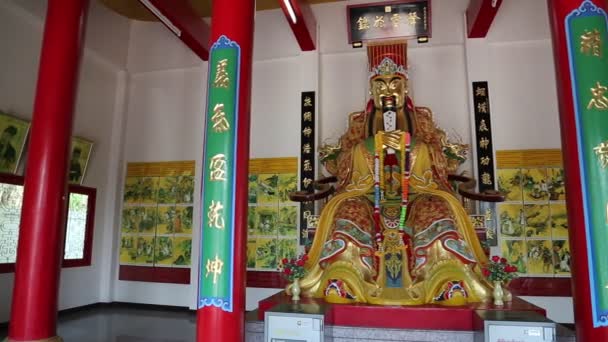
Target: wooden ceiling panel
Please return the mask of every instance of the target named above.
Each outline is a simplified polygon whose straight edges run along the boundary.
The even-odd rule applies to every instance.
[[[121,15],[134,20],[149,21],[157,21],[158,19],[153,15],[137,0],[98,0],[112,10]],[[207,17],[211,16],[211,0],[176,0],[179,1],[189,1],[193,9],[202,17]],[[279,0],[257,0],[256,6],[257,10],[263,10],[276,9],[280,8]],[[332,2],[343,1],[345,0],[308,0],[308,4],[314,4]],[[220,1],[230,1],[228,0],[217,0]],[[170,1],[177,1],[175,0],[167,0]]]

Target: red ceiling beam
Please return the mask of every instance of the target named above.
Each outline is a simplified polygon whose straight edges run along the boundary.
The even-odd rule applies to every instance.
[[[316,33],[317,27],[316,20],[309,3],[305,0],[278,0],[289,24],[302,51],[312,51],[316,49]]]
[[[471,0],[466,12],[468,33],[468,38],[485,38],[498,11],[503,1],[504,0]]]
[[[188,1],[160,0],[138,0],[150,11],[170,30],[175,34],[196,54],[203,60],[207,61],[209,57],[209,48],[210,28],[194,10],[190,5]]]

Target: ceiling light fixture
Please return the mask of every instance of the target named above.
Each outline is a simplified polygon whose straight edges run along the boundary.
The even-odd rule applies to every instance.
[[[168,27],[176,36],[181,37],[181,30],[174,25],[157,7],[150,2],[150,0],[139,0],[140,2],[141,3],[157,17],[158,17],[160,21]]]
[[[283,2],[289,14],[291,20],[293,24],[296,24],[297,22],[297,18],[294,9],[292,5],[291,0],[283,0]]]

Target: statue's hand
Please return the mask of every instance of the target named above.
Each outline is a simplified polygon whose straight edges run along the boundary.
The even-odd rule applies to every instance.
[[[383,145],[389,148],[391,148],[395,150],[401,150],[403,138],[402,139],[403,132],[399,130],[395,130],[395,131],[388,132],[384,132],[383,137]]]

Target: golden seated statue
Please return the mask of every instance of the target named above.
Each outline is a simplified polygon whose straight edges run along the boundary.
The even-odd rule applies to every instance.
[[[436,127],[430,109],[414,106],[409,96],[406,68],[406,44],[368,46],[371,77],[370,86],[372,98],[366,111],[350,114],[348,130],[336,145],[323,148],[319,156],[326,169],[337,178],[336,192],[322,210],[306,266],[307,274],[300,282],[302,295],[324,298],[329,302],[338,303],[354,302],[387,305],[417,305],[431,303],[458,305],[487,300],[491,294],[491,286],[481,275],[481,266],[488,261],[467,214],[448,180],[448,174],[454,171],[465,158],[466,146],[448,143],[445,132]]]

